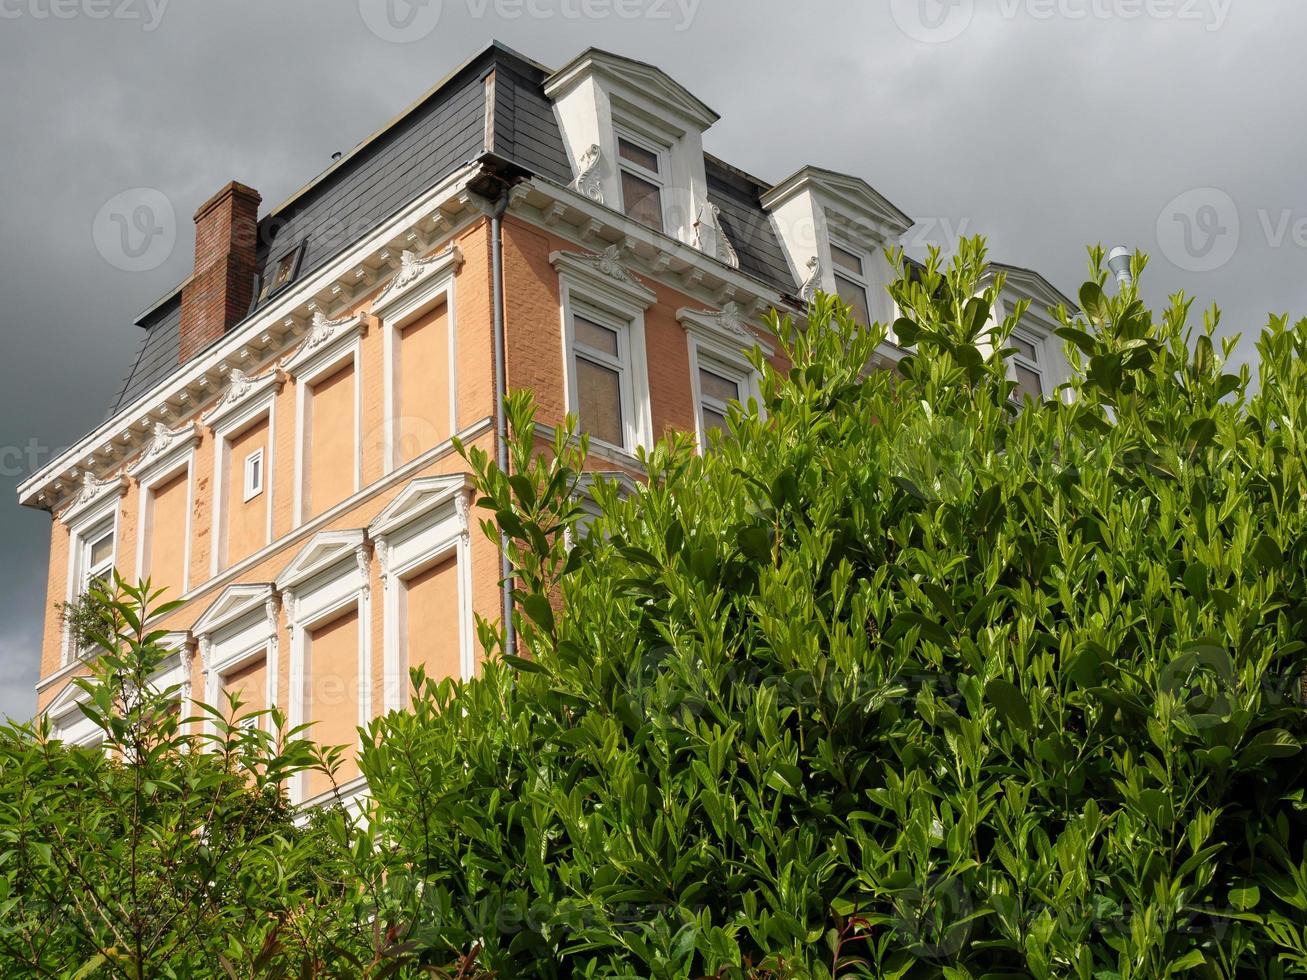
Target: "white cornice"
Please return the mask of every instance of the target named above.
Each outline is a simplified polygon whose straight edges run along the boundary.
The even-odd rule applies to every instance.
[[[279,391],[286,381],[286,375],[279,369],[274,369],[257,376],[249,376],[239,368],[231,368],[228,373],[227,385],[217,403],[200,418],[203,423],[214,430],[222,429],[225,423],[240,413],[249,405],[264,395],[275,390]]]
[[[457,244],[451,244],[443,250],[427,257],[421,257],[413,251],[405,250],[401,256],[401,267],[371,306],[372,314],[388,322],[401,320],[424,302],[433,289],[457,273],[464,263],[463,253]]]
[[[521,186],[526,189],[512,198],[509,212],[582,247],[601,251],[617,243],[622,263],[628,268],[638,268],[641,275],[709,305],[721,305],[733,299],[743,306],[753,305],[765,308],[794,305],[775,288],[690,245],[665,236],[603,204],[590,200],[575,190],[534,177]]]
[[[109,499],[115,494],[120,498],[126,494],[129,484],[124,474],[100,481],[91,472],[83,472],[80,488],[64,510],[60,512],[59,517],[64,524],[71,526],[81,517]]]
[[[342,309],[378,281],[378,274],[404,250],[432,237],[450,239],[463,225],[480,217],[466,188],[479,165],[472,163],[458,170],[360,242],[350,243],[335,259],[315,273],[294,284],[265,307],[229,331],[218,344],[181,368],[168,382],[142,395],[26,480],[17,489],[20,504],[59,511],[88,470],[99,476],[121,465],[149,435],[156,420],[192,412],[195,404],[210,400],[226,366],[263,362],[281,353],[290,337],[303,332],[314,312]]]
[[[596,254],[556,251],[550,255],[550,263],[560,274],[587,290],[637,307],[642,310],[652,306],[656,299],[655,292],[635,278],[623,264],[617,246],[610,246],[601,253]]]
[[[363,313],[330,320],[319,311],[314,313],[309,331],[296,351],[283,362],[285,369],[293,375],[308,375],[319,365],[332,359],[366,331],[366,321]]]
[[[141,483],[148,482],[154,477],[180,466],[201,440],[200,430],[194,422],[172,429],[162,422],[157,422],[151,440],[141,455],[128,469],[128,474]]]

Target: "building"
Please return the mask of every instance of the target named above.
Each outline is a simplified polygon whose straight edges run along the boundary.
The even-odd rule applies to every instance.
[[[592,435],[592,466],[640,477],[634,450],[669,429],[704,432],[721,423],[727,402],[750,394],[755,378],[742,350],[767,341],[756,325],[773,306],[799,313],[814,288],[838,293],[868,317],[892,317],[883,247],[900,239],[913,221],[864,180],[812,166],[773,186],[703,152],[703,133],[719,120],[714,110],[655,67],[592,49],[553,72],[496,43],[448,76],[414,105],[275,210],[259,218],[259,193],[233,182],[198,208],[194,275],[140,316],[141,352],[104,422],[19,488],[20,502],[53,515],[48,586],[50,603],[74,599],[112,567],[129,579],[148,578],[185,603],[160,623],[175,654],[161,680],[211,704],[238,690],[252,709],[280,704],[294,724],[313,721],[323,743],[351,743],[358,724],[406,702],[408,666],[423,662],[430,674],[472,676],[478,665],[473,614],[495,618],[501,607],[499,555],[473,528],[471,484],[451,437],[496,452],[500,383],[535,390],[543,439],[570,409]],[[1035,300],[1012,370],[1026,389],[1051,391],[1067,371],[1046,308],[1065,299],[1036,273],[1009,268],[1009,295]],[[86,664],[52,609],[44,633],[38,705],[70,741],[94,739],[69,682]],[[306,777],[296,799],[310,802],[328,787]]]

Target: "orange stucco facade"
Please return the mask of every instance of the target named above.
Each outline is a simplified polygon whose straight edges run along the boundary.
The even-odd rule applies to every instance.
[[[135,459],[122,459],[112,505],[116,539],[114,566],[128,580],[138,577],[142,560],[156,583],[186,602],[157,625],[182,643],[185,691],[195,700],[236,694],[252,709],[292,703],[325,743],[353,742],[355,726],[389,707],[386,672],[420,664],[434,677],[474,673],[482,654],[471,634],[474,615],[497,620],[501,598],[497,546],[481,534],[472,491],[464,490],[463,545],[423,554],[405,526],[389,532],[395,544],[367,533],[338,564],[294,584],[279,586],[316,545],[370,530],[433,478],[467,476],[467,466],[449,442],[454,435],[493,454],[495,447],[490,223],[481,216],[443,239],[428,242],[424,256],[460,253],[447,290],[433,304],[397,324],[376,313],[387,279],[333,315],[333,323],[356,317],[357,326],[338,362],[299,369],[313,339],[294,338],[245,373],[267,389],[238,423],[209,423],[213,399],[170,423],[194,435],[174,474],[144,489],[131,475]],[[585,253],[574,242],[511,214],[501,225],[507,385],[535,392],[539,424],[559,425],[569,407],[562,287],[551,257],[558,252]],[[670,430],[695,431],[696,412],[687,333],[676,312],[704,302],[648,277],[641,282],[656,297],[643,315],[649,413],[655,438]],[[232,596],[260,587],[274,598],[245,617],[256,624],[267,615],[267,643],[223,666],[219,654],[227,624],[206,628]],[[85,664],[71,652],[58,615],[52,608],[46,622],[38,698],[42,710],[58,700]],[[56,508],[50,547],[49,597],[52,604],[76,595],[81,539]],[[335,574],[359,577],[348,602],[319,615],[305,612],[306,595]],[[635,456],[592,458],[591,468],[640,475]],[[403,570],[388,574],[385,559],[402,545],[414,553]],[[251,492],[246,461],[261,453],[257,492]],[[311,780],[308,797],[327,787]]]

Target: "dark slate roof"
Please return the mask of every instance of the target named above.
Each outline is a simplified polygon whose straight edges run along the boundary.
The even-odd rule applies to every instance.
[[[540,177],[566,186],[573,177],[552,104],[543,91],[550,70],[496,42],[445,78],[407,110],[312,181],[278,209],[259,221],[258,268],[272,270],[287,252],[304,245],[295,278],[309,275],[357,242],[456,169],[492,150],[494,155]],[[759,200],[768,185],[712,157],[705,156],[709,199],[721,209],[721,223],[739,256],[741,271],[785,293],[792,293],[796,287],[767,214]],[[180,288],[137,319],[146,332],[136,359],[109,412],[111,416],[179,371]],[[493,147],[486,147],[484,79],[493,68],[496,74]]]
[[[180,367],[180,293],[178,292],[150,312],[145,336],[140,345],[137,356],[110,409],[107,417],[111,417],[124,406],[131,403],[167,378]]]
[[[709,200],[719,208],[721,225],[739,258],[741,271],[766,283],[784,294],[793,294],[797,287],[767,211],[760,204],[761,196],[770,186],[710,155],[705,155],[706,176]]]

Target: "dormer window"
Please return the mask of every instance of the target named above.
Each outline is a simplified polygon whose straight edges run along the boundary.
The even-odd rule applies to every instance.
[[[657,150],[626,135],[618,135],[617,140],[623,211],[630,217],[660,232],[665,231],[663,206],[663,171],[662,154]]]
[[[1007,344],[1014,352],[1011,358],[1011,375],[1017,386],[1013,392],[1013,398],[1021,402],[1027,396],[1038,402],[1044,396],[1044,372],[1040,356],[1040,344],[1033,338],[1014,332],[1008,339]]]
[[[865,325],[870,324],[871,320],[868,298],[868,287],[863,254],[851,248],[831,242],[830,248],[835,278],[836,291],[841,300],[850,306],[855,320]]]
[[[260,303],[278,293],[292,281],[297,273],[304,243],[300,242],[279,258],[263,275],[256,302]]]

